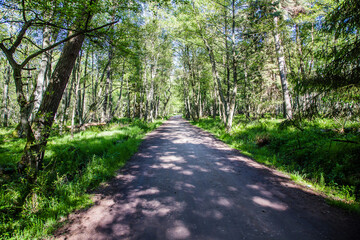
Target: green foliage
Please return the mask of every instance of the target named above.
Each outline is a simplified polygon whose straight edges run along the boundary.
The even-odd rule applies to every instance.
[[[194,124],[212,133],[217,137],[232,146],[240,150],[245,154],[252,157],[257,161],[277,168],[283,171],[290,173],[293,180],[310,183],[317,189],[325,192],[330,195],[343,199],[350,202],[359,202],[360,170],[360,135],[358,122],[348,122],[346,127],[347,131],[342,131],[338,123],[332,120],[324,119],[316,119],[312,121],[302,121],[301,130],[297,127],[289,125],[285,127],[280,119],[273,120],[269,119],[265,119],[249,122],[245,122],[243,116],[238,116],[235,120],[236,124],[230,133],[226,133],[224,129],[219,127],[221,123],[220,119],[202,119]]]
[[[358,34],[360,28],[359,17],[359,11],[360,3],[356,0],[337,0],[331,10],[326,16],[323,28],[320,29],[323,34],[333,38],[333,46],[325,51],[323,48],[318,56],[325,61],[318,61],[322,63],[318,68],[316,73],[304,81],[303,90],[311,88],[316,91],[322,92],[326,92],[330,95],[334,95],[334,101],[338,103],[340,99],[345,102],[350,102],[354,101],[359,102],[360,96],[360,83],[359,79],[360,69],[359,61],[360,51],[360,42]]]
[[[8,166],[15,167],[21,156],[21,150],[25,144],[25,140],[14,140],[9,135],[12,129],[1,129],[1,139],[2,143],[1,150],[7,154],[1,154],[0,170],[4,172],[0,178],[1,185],[0,192],[0,239],[38,239],[50,234],[69,213],[77,209],[92,205],[91,197],[86,192],[95,188],[101,183],[113,177],[116,171],[123,166],[128,159],[136,152],[144,134],[156,128],[162,122],[147,123],[139,120],[119,119],[111,123],[102,130],[98,127],[94,127],[86,131],[75,134],[73,140],[69,135],[52,137],[49,142],[44,163],[44,170],[40,173],[36,183],[33,187],[32,194],[28,196],[23,207],[17,207],[23,188],[25,179],[18,178],[16,171],[7,171]]]

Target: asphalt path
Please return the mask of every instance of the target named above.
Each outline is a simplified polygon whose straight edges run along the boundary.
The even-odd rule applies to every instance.
[[[190,239],[218,240],[223,239],[291,239],[359,239],[360,233],[359,217],[351,215],[343,210],[328,205],[323,197],[307,188],[293,183],[288,177],[281,173],[257,163],[251,159],[242,155],[239,151],[232,149],[202,130],[191,125],[179,117],[173,117],[153,132],[147,135],[139,150],[113,180],[104,185],[94,192],[95,206],[71,215],[68,224],[57,232],[54,238],[61,239]]]

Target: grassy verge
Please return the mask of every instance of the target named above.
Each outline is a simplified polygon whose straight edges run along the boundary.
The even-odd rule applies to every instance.
[[[115,175],[116,171],[123,166],[128,159],[135,153],[145,134],[159,126],[162,121],[157,121],[153,123],[145,123],[138,120],[132,121],[125,119],[121,119],[105,127],[94,127],[88,130],[77,133],[72,140],[69,135],[59,136],[52,136],[49,141],[45,159],[45,169],[41,173],[33,190],[36,194],[36,198],[28,198],[25,205],[19,210],[17,202],[23,187],[22,180],[17,174],[15,170],[25,143],[24,140],[11,138],[11,129],[0,129],[0,136],[0,175],[0,239],[38,239],[52,233],[58,226],[58,222],[74,210],[90,206],[92,203],[87,192]]]
[[[264,119],[248,122],[242,116],[238,116],[235,120],[233,130],[229,133],[226,132],[219,118],[215,119],[202,119],[197,122],[191,123],[211,133],[229,145],[239,150],[244,154],[249,156],[259,162],[269,166],[274,167],[288,174],[295,181],[306,185],[324,193],[329,197],[329,203],[335,205],[360,213],[359,201],[360,171],[360,134],[359,129],[360,125],[358,122],[348,123],[345,133],[333,120],[325,119],[317,119],[313,121],[303,122],[298,126],[285,125],[281,119]]]

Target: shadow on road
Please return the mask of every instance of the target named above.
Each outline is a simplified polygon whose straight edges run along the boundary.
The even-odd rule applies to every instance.
[[[138,152],[116,178],[95,193],[99,198],[96,205],[73,219],[72,224],[67,227],[67,238],[72,239],[212,239],[352,239],[360,233],[357,228],[359,220],[347,215],[341,210],[328,206],[321,197],[294,184],[284,175],[261,165],[242,155],[236,150],[231,149],[205,132],[178,118],[172,118],[154,132],[148,135]]]

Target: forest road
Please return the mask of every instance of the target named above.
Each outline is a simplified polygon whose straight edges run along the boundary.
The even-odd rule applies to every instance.
[[[230,240],[243,239],[302,239],[359,239],[360,233],[359,217],[349,215],[344,210],[328,206],[322,197],[317,195],[307,188],[296,185],[286,176],[272,169],[263,166],[244,156],[200,129],[191,125],[179,117],[173,117],[147,136],[138,151],[115,178],[95,192],[96,204],[90,208],[71,215],[68,224],[57,232],[54,239],[147,239],[152,240],[179,239]]]

